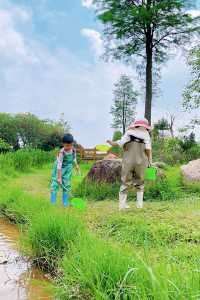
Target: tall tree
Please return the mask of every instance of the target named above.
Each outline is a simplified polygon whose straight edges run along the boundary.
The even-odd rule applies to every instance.
[[[191,81],[190,82],[185,89],[183,94],[184,102],[183,100],[183,105],[186,110],[192,110],[194,109],[198,111],[200,108],[200,46],[198,46],[193,49],[190,52],[188,60],[188,63],[191,69],[192,77]]]
[[[112,127],[116,129],[122,129],[123,134],[124,134],[128,125],[133,121],[135,114],[138,92],[134,91],[132,82],[130,78],[126,75],[122,75],[119,80],[115,85],[114,94],[114,103],[111,108],[111,113],[113,116],[113,122]]]
[[[155,63],[161,63],[167,59],[169,51],[168,49],[176,45],[183,45],[191,39],[195,32],[199,31],[199,17],[193,18],[190,14],[186,13],[186,5],[190,5],[191,0],[186,1],[182,0],[93,0],[96,3],[98,16],[104,25],[104,35],[107,47],[107,53],[117,59],[123,58],[129,61],[135,56],[139,57],[145,60],[145,80],[146,84],[145,116],[151,124],[152,97],[153,89],[153,72]],[[142,60],[140,64],[144,64]]]

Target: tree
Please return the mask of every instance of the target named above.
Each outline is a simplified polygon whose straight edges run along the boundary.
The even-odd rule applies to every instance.
[[[191,69],[192,76],[192,80],[191,81],[187,86],[184,91],[183,96],[184,102],[183,100],[183,105],[186,110],[190,110],[194,109],[198,110],[200,107],[200,46],[198,46],[193,49],[190,52],[188,60],[188,63]],[[194,123],[198,123],[198,120],[194,120]]]
[[[170,127],[167,119],[163,118],[162,117],[159,121],[158,119],[158,122],[154,124],[154,128],[157,132],[161,131],[161,136],[163,139],[164,135],[164,131],[169,130],[169,126]]]
[[[46,150],[50,150],[61,145],[61,139],[63,135],[66,131],[66,125],[60,122],[54,122],[50,120],[43,120],[32,114],[28,113],[18,114],[15,117],[15,122],[17,129],[17,133],[20,138],[23,142],[24,147],[29,147],[38,148]]]
[[[7,113],[0,113],[0,138],[1,138],[6,142],[14,147],[17,143],[17,129],[14,117],[11,115]]]
[[[169,124],[169,128],[171,135],[172,138],[174,138],[174,129],[175,117],[176,119],[175,115],[171,114],[169,116],[170,119]]]
[[[121,131],[115,131],[113,135],[113,136],[112,140],[115,141],[117,141],[121,139],[122,138],[122,134]]]
[[[129,61],[135,56],[141,58],[140,65],[144,64],[143,60],[145,60],[145,81],[146,89],[145,112],[145,116],[151,124],[152,95],[153,91],[153,73],[154,67],[167,59],[169,51],[168,49],[176,45],[185,45],[200,28],[198,25],[199,17],[194,18],[189,14],[185,12],[187,4],[189,6],[191,1],[175,0],[93,0],[96,3],[98,16],[104,25],[104,36],[107,43],[107,54],[117,59],[123,58]]]
[[[112,107],[111,108],[111,113],[113,116],[113,122],[112,127],[116,129],[122,129],[123,135],[125,132],[127,127],[133,120],[134,119],[138,93],[137,92],[133,90],[133,85],[131,79],[126,75],[122,75],[119,80],[115,85],[114,94],[114,103]]]

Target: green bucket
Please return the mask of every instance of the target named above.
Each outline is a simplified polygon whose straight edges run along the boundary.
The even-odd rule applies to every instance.
[[[72,198],[70,202],[73,207],[80,210],[81,211],[85,211],[86,209],[86,202],[81,198]]]
[[[145,179],[151,181],[155,181],[156,179],[157,169],[154,167],[150,167],[146,169],[145,172]]]

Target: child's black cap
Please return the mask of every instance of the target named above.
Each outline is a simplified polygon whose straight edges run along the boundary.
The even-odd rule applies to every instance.
[[[62,143],[65,143],[70,144],[74,142],[74,139],[72,135],[70,134],[66,134],[63,136]]]

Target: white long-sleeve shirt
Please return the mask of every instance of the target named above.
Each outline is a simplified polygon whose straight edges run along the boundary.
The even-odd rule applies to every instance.
[[[151,138],[149,133],[145,128],[141,127],[138,128],[130,129],[122,136],[121,140],[118,140],[117,143],[122,147],[127,143],[131,141],[130,135],[131,136],[133,136],[137,138],[142,139],[144,140],[145,148],[150,150],[152,149],[151,142]]]
[[[62,168],[63,160],[65,155],[69,155],[73,154],[74,156],[74,163],[77,164],[76,152],[74,148],[73,149],[69,151],[65,151],[65,150],[63,147],[59,152],[57,159],[57,170],[61,170]]]

